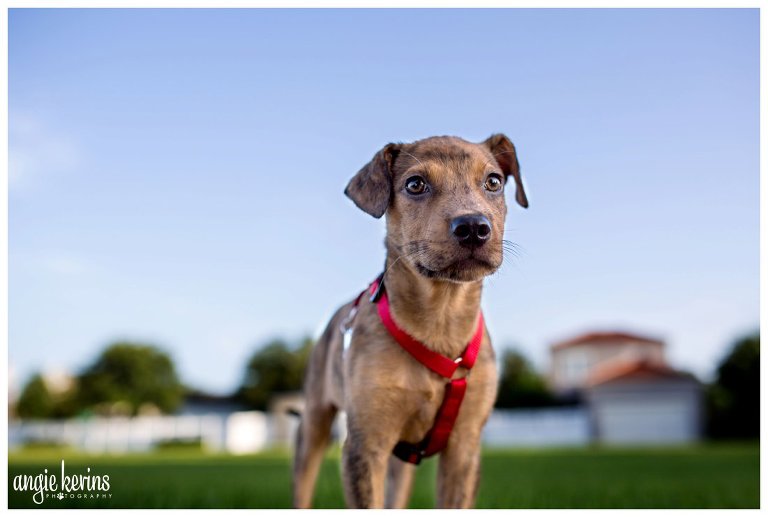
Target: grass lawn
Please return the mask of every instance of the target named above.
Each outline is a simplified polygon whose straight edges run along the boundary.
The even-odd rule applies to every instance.
[[[638,448],[544,449],[540,450],[490,449],[484,451],[478,508],[759,508],[759,444],[706,445],[680,448]],[[63,450],[32,450],[9,454],[9,507],[17,508],[285,508],[290,506],[290,453],[278,451],[249,456],[208,455],[198,452],[175,451],[119,456],[90,456]],[[32,502],[32,493],[13,491],[13,478],[19,474],[39,475],[46,468],[60,479],[61,459],[66,461],[66,474],[85,474],[88,466],[92,474],[109,475],[111,499],[48,498],[39,506]],[[326,457],[315,494],[315,508],[343,508],[338,450],[331,450]],[[434,484],[437,461],[431,458],[419,467],[411,503],[411,508],[429,508],[434,506]]]

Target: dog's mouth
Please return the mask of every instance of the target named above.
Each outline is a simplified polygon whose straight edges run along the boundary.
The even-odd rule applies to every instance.
[[[494,272],[499,267],[483,258],[471,254],[470,256],[457,260],[443,267],[439,268],[428,267],[422,263],[416,261],[415,266],[420,274],[425,277],[431,279],[447,280],[457,282],[475,281]]]

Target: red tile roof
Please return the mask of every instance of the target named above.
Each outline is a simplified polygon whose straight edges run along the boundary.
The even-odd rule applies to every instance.
[[[554,343],[550,346],[553,351],[580,345],[612,345],[618,342],[625,342],[629,341],[634,343],[652,345],[658,345],[663,346],[663,342],[657,339],[624,332],[591,332],[580,335],[574,338]]]
[[[651,381],[663,379],[695,379],[692,375],[688,373],[676,370],[665,364],[642,359],[643,360],[612,362],[601,367],[596,368],[590,375],[586,384],[591,387],[620,380],[634,380]]]

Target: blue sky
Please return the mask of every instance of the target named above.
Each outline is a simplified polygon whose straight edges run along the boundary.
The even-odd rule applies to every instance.
[[[17,383],[37,369],[81,369],[112,339],[150,340],[171,352],[186,383],[222,393],[238,386],[246,358],[267,338],[317,332],[335,307],[353,296],[379,272],[383,262],[383,224],[355,208],[342,192],[347,180],[385,144],[447,133],[478,142],[494,132],[504,132],[516,143],[531,205],[522,211],[508,195],[507,237],[521,245],[524,252],[486,282],[483,306],[497,349],[515,345],[545,369],[551,342],[587,330],[629,330],[664,338],[671,363],[707,379],[733,339],[759,327],[759,13],[753,10],[51,10],[13,9],[9,17],[9,359]]]

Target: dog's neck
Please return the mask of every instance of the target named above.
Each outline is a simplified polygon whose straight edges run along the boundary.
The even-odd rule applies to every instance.
[[[460,283],[430,279],[424,277],[392,253],[388,253],[386,263],[385,287],[394,320],[406,332],[432,350],[453,358],[459,357],[476,330],[483,281]]]

